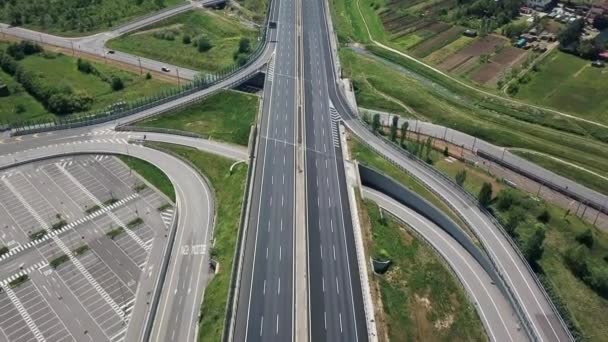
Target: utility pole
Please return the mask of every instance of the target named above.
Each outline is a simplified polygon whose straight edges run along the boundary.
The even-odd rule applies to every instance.
[[[70,40],[72,52],[72,55],[75,56],[74,44],[72,40]]]
[[[176,71],[178,83],[178,88],[180,85],[180,79],[179,72],[179,68],[176,67]]]
[[[141,63],[141,59],[142,58],[138,57],[139,66],[140,70],[140,75],[144,74],[143,73],[142,65]]]

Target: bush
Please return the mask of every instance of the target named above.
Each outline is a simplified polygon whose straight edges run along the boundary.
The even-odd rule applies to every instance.
[[[522,243],[522,252],[530,264],[534,267],[538,266],[537,262],[541,258],[544,251],[545,227],[541,224],[536,224],[534,230],[534,231],[530,237]]]
[[[574,247],[570,248],[565,252],[564,256],[564,260],[566,265],[575,276],[582,279],[588,275],[589,275],[588,261],[589,257],[588,249],[581,245]]]
[[[96,71],[93,65],[88,61],[83,60],[80,58],[78,58],[77,63],[77,69],[81,72],[87,74],[95,73]]]
[[[70,114],[75,112],[86,111],[91,107],[93,100],[91,96],[85,93],[74,93],[56,92],[50,96],[47,102],[47,108],[52,112],[56,114],[63,115]]]
[[[461,169],[461,170],[457,172],[455,176],[455,180],[458,185],[462,187],[463,186],[465,181],[466,181],[467,173],[466,169]]]
[[[520,202],[519,196],[513,190],[509,189],[504,189],[498,194],[497,199],[496,205],[499,210],[504,211],[508,210],[514,205],[518,205]]]
[[[14,108],[15,113],[19,114],[25,112],[26,109],[24,105],[20,103],[15,105],[15,110]]]
[[[241,53],[249,53],[251,50],[251,44],[249,39],[245,37],[244,37],[240,39],[239,43],[239,47],[238,52]]]
[[[17,60],[21,60],[26,56],[42,52],[43,48],[39,44],[29,41],[20,41],[22,42],[10,44],[6,51],[7,55],[8,54]]]
[[[551,217],[549,211],[546,209],[545,209],[537,216],[537,220],[542,223],[546,224],[550,221]]]
[[[113,76],[111,82],[111,84],[112,90],[117,91],[124,89],[124,84],[121,78],[117,77],[118,76]]]
[[[485,182],[482,186],[479,192],[478,198],[479,204],[483,207],[487,208],[490,204],[492,199],[492,187],[491,183]]]
[[[192,41],[190,35],[187,35],[187,34],[183,36],[182,39],[183,44],[191,44]]]
[[[591,249],[594,243],[594,237],[591,229],[588,229],[576,235],[575,239],[580,243]]]
[[[199,52],[205,52],[210,50],[213,46],[209,39],[207,37],[203,36],[198,39],[197,46]]]
[[[147,72],[145,78],[146,80],[150,80],[152,77],[153,76],[149,73],[151,72]]]
[[[242,66],[246,64],[248,60],[248,56],[245,54],[238,54],[236,61],[237,65]]]

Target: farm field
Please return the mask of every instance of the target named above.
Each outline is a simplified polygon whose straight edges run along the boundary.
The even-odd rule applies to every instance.
[[[156,94],[162,90],[171,87],[171,85],[154,79],[146,79],[145,76],[117,69],[108,65],[97,63],[89,63],[95,72],[87,73],[79,71],[77,59],[63,54],[50,52],[42,52],[27,57],[17,62],[19,66],[29,73],[36,74],[40,83],[49,87],[80,96],[87,99],[88,105],[82,106],[83,110],[75,110],[67,114],[100,110],[118,102],[135,100],[139,98]],[[55,117],[50,108],[45,108],[42,101],[31,95],[14,77],[2,71],[0,77],[9,87],[11,94],[7,97],[0,98],[0,121],[11,122],[16,122],[34,119],[46,119]],[[123,88],[115,90],[112,87],[112,79],[120,79]],[[0,43],[0,49],[3,50],[9,45]]]
[[[590,67],[590,62],[559,51],[555,51],[541,62],[539,72],[528,72],[530,80],[527,84],[519,84],[519,90],[515,97],[532,103],[549,107],[576,114],[587,119],[608,124],[608,98],[606,94],[606,85],[608,81],[608,70]]]
[[[238,18],[227,15],[228,11],[213,11],[193,10],[167,19],[147,27],[139,31],[111,40],[107,44],[110,48],[185,67],[208,72],[215,72],[232,65],[235,61],[234,55],[239,51],[239,42],[241,38],[248,38],[252,49],[257,42],[257,29],[240,22]],[[205,48],[200,48],[199,44],[208,44]],[[206,39],[205,43],[200,42]]]
[[[22,26],[35,30],[66,36],[81,36],[111,29],[138,17],[172,6],[187,2],[183,0],[143,0],[139,1],[125,0],[100,0],[94,1],[62,0],[58,1],[46,0],[31,1],[27,0],[0,1],[0,21],[16,26]]]

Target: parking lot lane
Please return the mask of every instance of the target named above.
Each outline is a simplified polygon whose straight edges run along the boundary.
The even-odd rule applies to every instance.
[[[36,341],[36,338],[33,332],[31,331],[26,322],[10,299],[5,290],[0,293],[0,328],[6,337],[8,342]]]
[[[31,280],[45,299],[61,319],[72,335],[79,341],[103,341],[108,339],[108,338],[82,305],[69,289],[64,285],[56,272],[47,270],[46,273],[35,272],[31,274]]]
[[[29,315],[34,323],[38,328],[44,340],[49,342],[58,341],[74,341],[76,340],[68,330],[65,325],[35,286],[32,281],[28,281],[14,289],[14,292],[24,309]]]
[[[2,245],[10,248],[15,247],[20,243],[17,241],[23,241],[27,239],[23,231],[17,228],[17,223],[13,220],[11,215],[6,211],[0,202],[0,240],[2,241]]]
[[[136,289],[141,270],[137,264],[130,258],[111,240],[106,238],[100,238],[90,241],[89,246],[91,249],[107,267],[113,271],[117,277],[133,291]]]

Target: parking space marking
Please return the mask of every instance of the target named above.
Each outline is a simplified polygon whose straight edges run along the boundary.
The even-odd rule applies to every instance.
[[[92,220],[104,214],[112,211],[139,197],[139,194],[135,193],[111,205],[103,207],[100,209],[84,217],[69,223],[61,229],[51,231],[41,238],[29,242],[18,246],[6,253],[0,256],[0,262],[11,257],[20,252],[35,246],[55,236],[63,233],[84,223]]]
[[[25,309],[13,291],[10,286],[5,288],[6,293],[13,304],[17,309],[19,313],[35,336],[37,341],[42,342],[46,341],[42,334],[34,322],[29,314]]]
[[[0,287],[4,287],[9,283],[18,278],[24,275],[26,275],[34,271],[42,268],[48,265],[45,261],[41,261],[27,268],[16,273],[1,281],[0,282]]]
[[[79,188],[92,200],[99,206],[103,205],[93,194],[89,192],[87,188],[86,188],[68,171],[64,168],[60,167],[60,169],[72,182],[75,185]],[[125,232],[142,247],[148,252],[149,248],[146,247],[144,242],[130,229],[124,229]],[[126,226],[117,216],[110,212],[109,211],[108,215],[118,226],[122,227]]]

